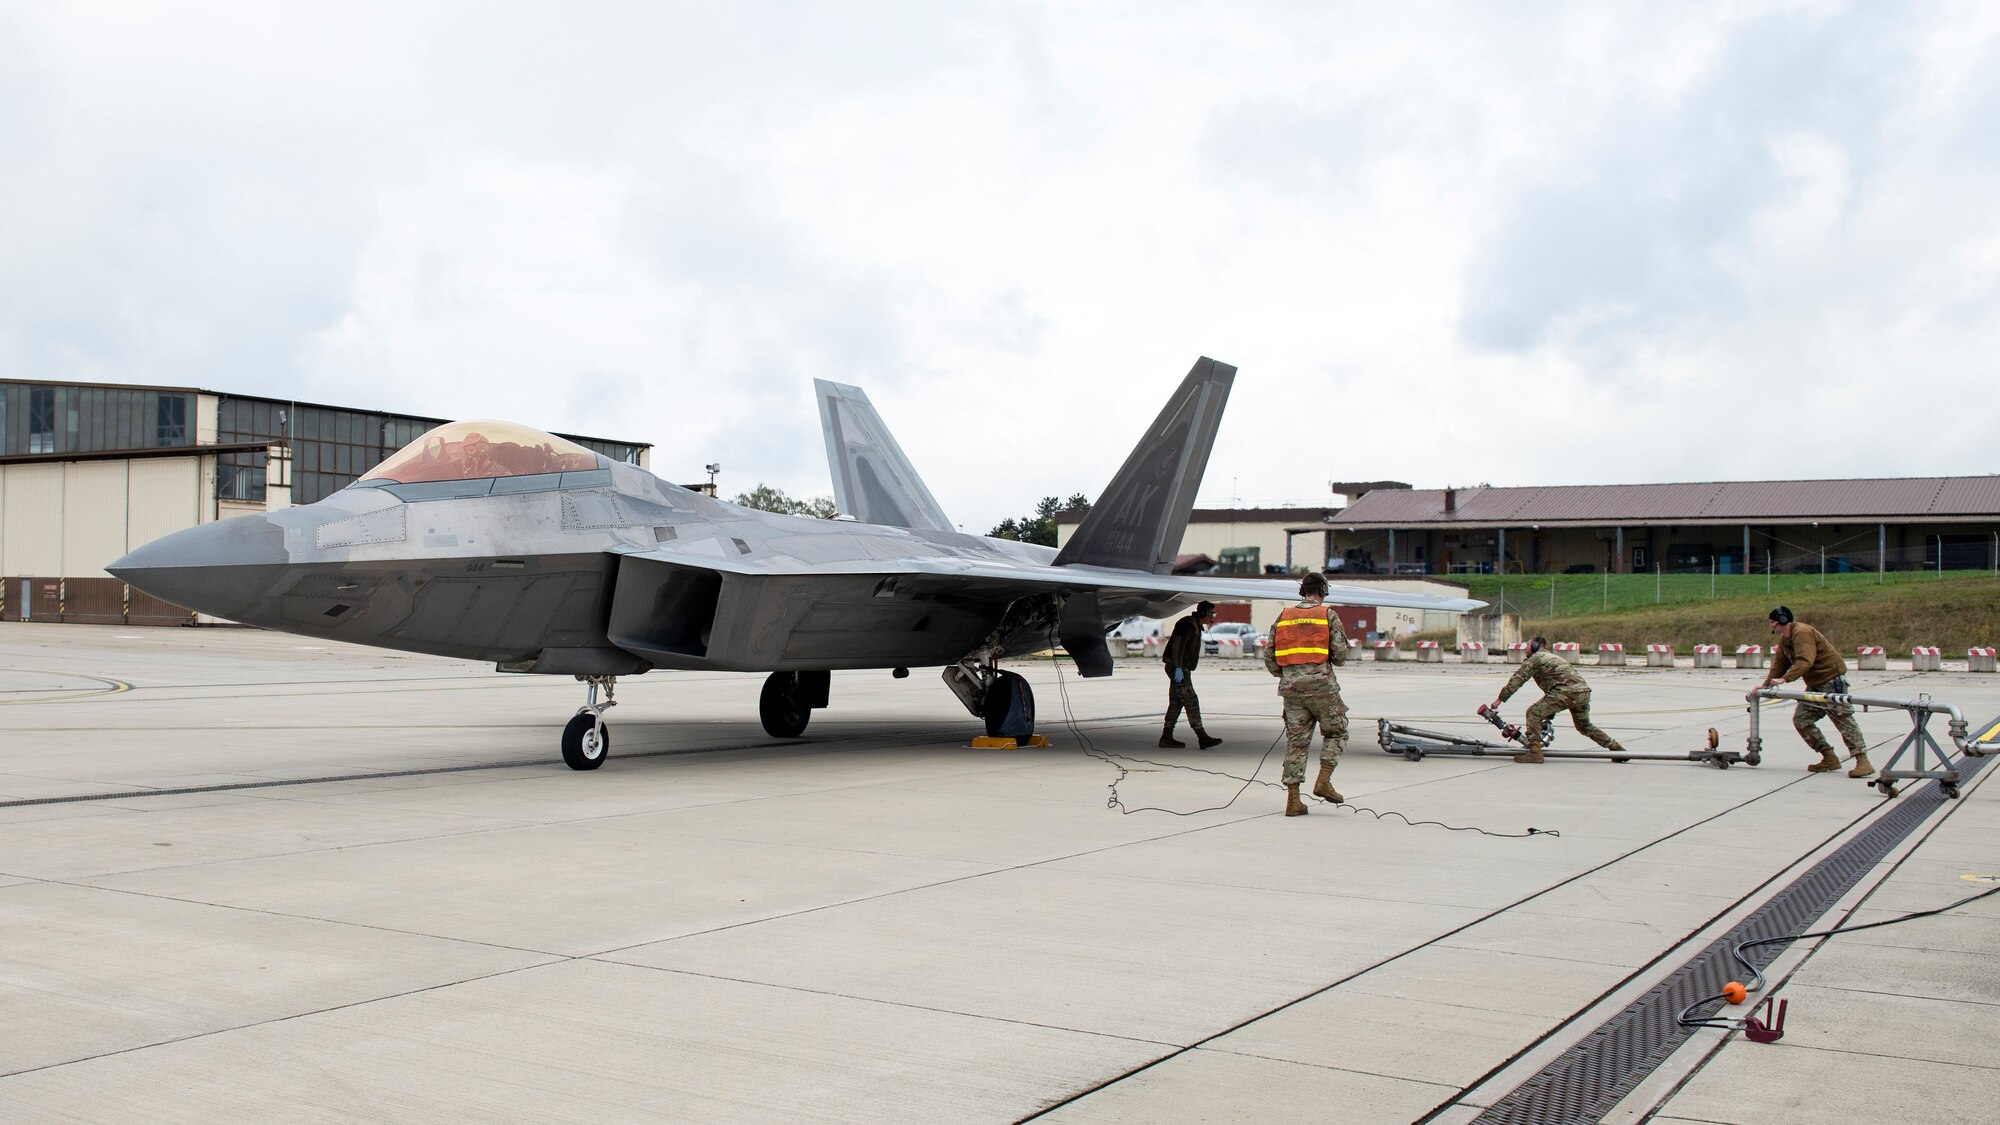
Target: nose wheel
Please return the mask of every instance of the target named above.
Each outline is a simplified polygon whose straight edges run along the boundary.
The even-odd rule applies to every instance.
[[[565,764],[571,769],[581,771],[599,769],[608,755],[610,736],[608,726],[603,720],[603,714],[614,705],[615,677],[605,676],[578,677],[587,683],[587,702],[566,725],[561,740],[561,750]],[[604,700],[600,704],[598,697],[600,687],[604,693]]]

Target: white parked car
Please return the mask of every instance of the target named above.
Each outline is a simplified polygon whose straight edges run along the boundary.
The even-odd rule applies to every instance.
[[[1266,642],[1266,636],[1249,623],[1237,622],[1224,622],[1213,625],[1202,634],[1204,655],[1217,655],[1225,644],[1240,645],[1243,655],[1257,653]]]
[[[1140,616],[1130,616],[1106,631],[1107,644],[1116,652],[1121,651],[1116,646],[1122,642],[1125,647],[1122,651],[1135,654],[1143,651],[1143,646],[1148,639],[1164,638],[1161,620]]]

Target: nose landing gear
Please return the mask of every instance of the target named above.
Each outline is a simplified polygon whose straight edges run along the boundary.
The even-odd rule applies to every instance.
[[[603,721],[603,713],[616,705],[613,696],[616,676],[578,676],[588,685],[586,703],[567,724],[562,735],[561,748],[564,761],[573,770],[592,770],[601,766],[608,755],[610,740],[608,727]],[[604,692],[604,701],[599,704],[598,693],[601,686]]]

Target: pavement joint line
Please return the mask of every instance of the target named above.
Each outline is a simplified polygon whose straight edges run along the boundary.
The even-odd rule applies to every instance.
[[[1015,1120],[1014,1125],[1023,1125],[1186,1053],[1197,1050],[1254,1023],[1326,993],[1525,904],[1613,866],[1658,845],[1695,830],[1814,778],[1810,773],[1753,796],[1540,889],[1416,945],[1394,953],[1331,982],[1153,1060],[1097,1082]],[[1605,991],[1600,997],[1557,1025],[1489,1073],[1488,1078],[1561,1031],[1607,996],[1622,988],[1672,953],[1671,948]],[[1845,833],[1869,813],[1863,813],[1833,835]],[[1454,1097],[1434,1111],[1429,1120],[1458,1101]],[[1786,866],[1758,889],[1777,878],[1796,864]]]
[[[1209,824],[1193,825],[1181,831],[1135,840],[1122,841],[1061,856],[1054,856],[1019,864],[990,866],[988,870],[970,873],[832,903],[825,903],[764,917],[599,951],[596,955],[601,956],[668,942],[797,917],[991,876],[1035,869],[1051,864],[1234,825],[1274,814],[1262,812]]]
[[[1678,941],[1557,1023],[1536,1039],[1462,1089],[1460,1095],[1422,1120],[1435,1124],[1460,1121],[1452,1112],[1469,1105],[1484,1109],[1499,1097],[1482,1093],[1482,1089],[1511,1090],[1519,1081],[1506,1079],[1508,1073],[1538,1070],[1567,1051],[1579,1037],[1561,1037],[1595,1013],[1618,1010],[1672,974],[1677,967],[1669,963],[1675,954],[1701,941],[1707,935],[1723,933],[1783,889],[1782,878],[1818,856],[1828,854],[1846,839],[1866,830],[1869,817],[1879,809],[1876,805],[1854,817],[1754,887],[1737,896]],[[1772,793],[1812,780],[1810,775],[1791,781]],[[1712,1029],[1695,1029],[1695,1037],[1708,1036]],[[1720,1043],[1719,1032],[1711,1037]]]
[[[552,766],[552,759],[538,758],[461,765],[259,781],[79,794],[62,796],[0,800],[0,809],[18,807],[265,789],[293,786],[402,778],[525,768],[546,768]],[[771,740],[722,746],[638,751],[619,754],[621,760],[643,759],[761,749],[773,746],[820,747],[828,743],[863,741],[869,736],[854,735],[825,738],[811,743]]]
[[[1353,1074],[1423,1086],[1432,1086],[1449,1089],[1449,1083],[1397,1074],[1386,1073],[1339,1066],[1327,1063],[1309,1061],[1212,1046],[1199,1048],[1200,1052],[1246,1058],[1348,1074]]]
[[[1928,837],[1917,830],[1941,810],[1947,816],[1961,802],[1944,799],[1936,783],[1907,787],[1898,804],[1882,799],[1855,821],[1868,820],[1867,826],[1847,831],[1848,838],[1829,850],[1830,839],[1785,868],[1772,882],[1789,872],[1798,872],[1722,934],[1662,977],[1652,988],[1596,1028],[1588,1031],[1548,1063],[1492,1101],[1482,1119],[1541,1122],[1586,1120],[1573,1115],[1593,1107],[1608,1113],[1633,1094],[1678,1048],[1654,1058],[1660,1046],[1677,1042],[1681,1045],[1703,1038],[1680,1028],[1663,1031],[1660,1043],[1631,1058],[1619,1036],[1626,1025],[1636,1026],[1655,1005],[1683,999],[1673,988],[1720,973],[1725,980],[1736,971],[1733,964],[1725,964],[1719,950],[1734,937],[1790,910],[1812,910],[1797,929],[1808,929],[1812,918],[1825,917],[1891,854],[1914,837]],[[1852,849],[1871,849],[1879,846],[1884,850],[1853,874],[1835,897],[1812,911],[1815,900],[1794,901],[1791,896],[1809,894],[1812,882],[1838,880],[1844,853]],[[1589,1089],[1604,1076],[1594,1060],[1595,1048],[1613,1049],[1613,1042],[1625,1063],[1622,1074],[1608,1087],[1618,1093],[1610,1103],[1602,1103],[1602,1095],[1572,1094],[1566,1083],[1573,1079]],[[1549,1042],[1548,1036],[1464,1091],[1454,1104],[1476,1096],[1479,1086],[1502,1086],[1508,1081],[1502,1071],[1522,1069],[1522,1057]],[[1562,1025],[1569,1028],[1578,1019],[1605,1006],[1606,996]],[[1919,796],[1933,798],[1931,810],[1913,814]],[[1773,964],[1792,951],[1789,946],[1775,954],[1767,964]],[[1683,942],[1663,953],[1663,957],[1685,949],[1690,942]],[[1765,990],[1767,996],[1782,987],[1782,982]],[[1434,1121],[1441,1106],[1423,1120]],[[1582,1098],[1587,1106],[1579,1109],[1574,1098]],[[1893,826],[1899,821],[1909,822],[1899,829]],[[1690,936],[1690,941],[1699,941],[1699,932]],[[1906,856],[1917,844],[1911,842]],[[1873,839],[1880,834],[1886,843]]]
[[[1734,1033],[1703,1027],[1696,1036],[1662,1061],[1660,1066],[1606,1114],[1606,1120],[1638,1121],[1657,1113],[1710,1063],[1731,1040]],[[1889,880],[1959,812],[1969,798],[1991,775],[1981,769],[1965,786],[1959,800],[1945,800],[1921,833],[1913,832],[1902,840],[1820,917],[1838,917],[1837,925],[1846,925]],[[1834,938],[1830,936],[1786,945],[1766,968],[1767,987],[1762,996],[1773,996],[1790,986],[1794,977]],[[1944,956],[1979,956],[1947,952]]]
[[[911,1010],[922,1011],[1014,1026],[1031,1027],[1073,1034],[1162,1047],[1174,1046],[1171,1041],[1129,1035],[935,1006],[776,982],[735,977],[680,968],[606,959],[605,953],[568,957],[568,961],[593,961],[607,966],[695,978]]]
[[[0,1073],[0,1078],[8,1078],[90,1062],[98,1059],[116,1057],[247,1030],[408,997],[510,975],[565,961],[558,954],[555,959],[535,965],[526,965],[451,981],[439,982],[408,990],[237,1024],[78,1057]]]

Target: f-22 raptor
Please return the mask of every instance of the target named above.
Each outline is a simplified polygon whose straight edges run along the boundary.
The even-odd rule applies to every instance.
[[[1290,583],[1171,574],[1236,369],[1205,357],[1195,364],[1062,550],[956,532],[859,387],[815,381],[839,518],[815,521],[714,500],[540,431],[501,422],[465,421],[436,428],[321,502],[195,526],[138,548],[107,569],[131,586],[208,615],[319,638],[490,662],[503,672],[574,676],[586,685],[586,701],[565,728],[560,750],[571,769],[594,770],[606,760],[615,679],[663,668],[766,672],[759,717],[772,737],[797,738],[828,700],[833,669],[942,667],[946,684],[991,733],[1033,717],[1027,681],[998,667],[999,659],[1062,647],[1085,678],[1113,674],[1105,628],[1130,615],[1166,617],[1202,598],[1291,598]],[[1463,611],[1484,603],[1336,586],[1328,601]]]

